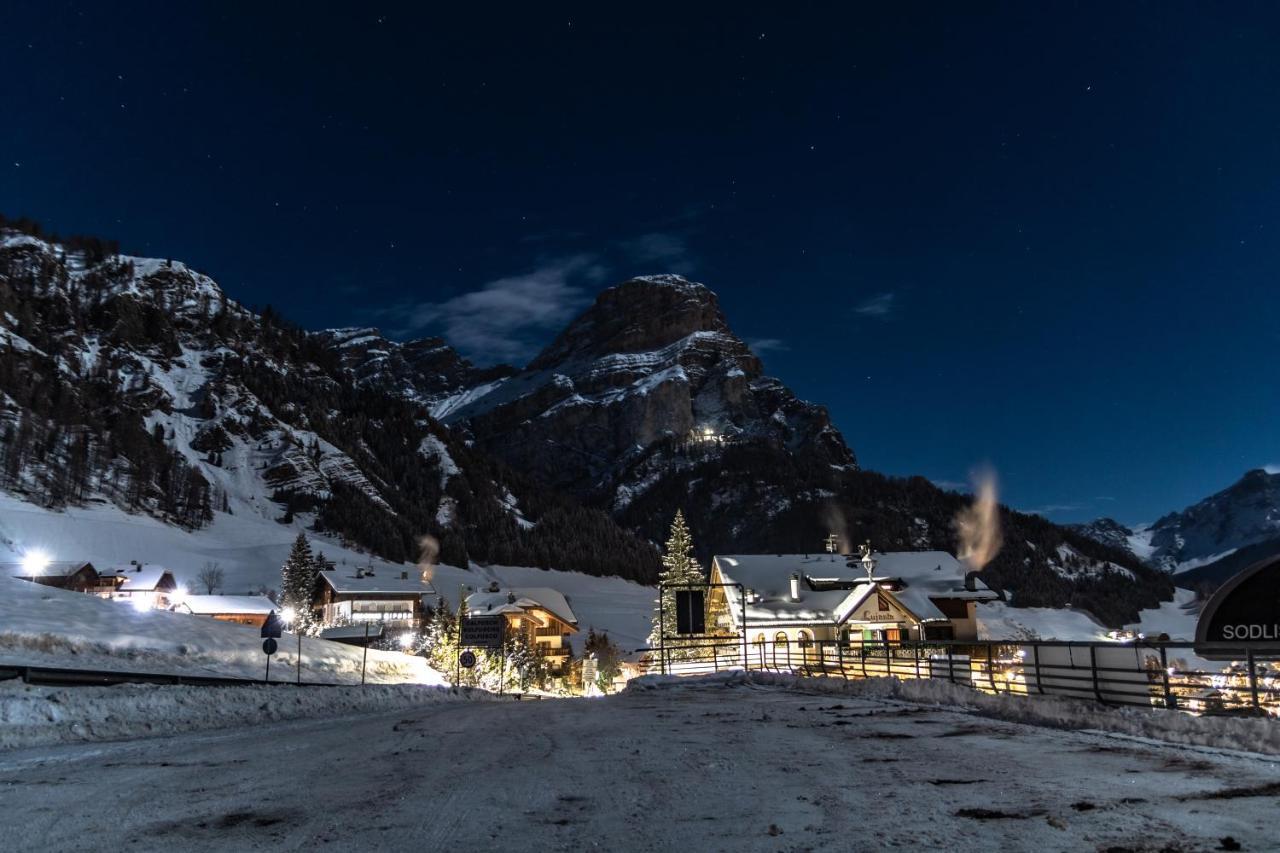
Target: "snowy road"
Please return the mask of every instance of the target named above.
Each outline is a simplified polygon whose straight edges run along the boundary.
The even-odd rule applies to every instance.
[[[841,697],[755,685],[686,685],[634,691],[602,700],[441,703],[406,712],[278,723],[251,730],[0,753],[0,791],[8,850],[402,849],[407,850],[874,850],[883,848],[973,850],[1214,850],[1229,835],[1246,850],[1273,849],[1280,769],[1275,761],[1018,724],[900,702]]]

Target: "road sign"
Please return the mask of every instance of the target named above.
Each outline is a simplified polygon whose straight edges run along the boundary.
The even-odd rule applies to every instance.
[[[269,656],[277,652],[278,645],[277,640],[273,638],[268,638],[263,641],[263,650],[265,654]]]
[[[283,630],[283,624],[274,610],[268,616],[261,628],[261,638],[281,638]]]
[[[705,594],[703,590],[677,590],[675,593],[677,622],[676,633],[683,635],[691,634],[700,635],[705,633]]]
[[[477,658],[474,652],[465,649],[460,655],[459,661],[462,667],[469,669],[473,668],[477,662]]]
[[[461,620],[461,645],[465,646],[492,649],[502,648],[506,619],[502,614],[496,615],[469,615]]]

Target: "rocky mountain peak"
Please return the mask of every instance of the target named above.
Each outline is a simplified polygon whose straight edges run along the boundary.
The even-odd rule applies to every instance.
[[[741,345],[742,355],[754,360],[743,344],[734,337],[722,312],[716,295],[707,287],[677,275],[650,275],[631,279],[601,292],[593,305],[577,318],[529,366],[529,370],[542,370],[568,362],[606,355],[656,351],[696,336],[711,339],[721,337]],[[759,365],[754,363],[754,372],[759,373]]]
[[[324,330],[315,334],[327,347],[338,355],[342,364],[361,386],[373,387],[429,404],[457,389],[490,381],[515,373],[514,368],[504,365],[487,368],[479,368],[462,356],[440,337],[430,337],[401,343],[384,337],[378,329],[368,326]]]

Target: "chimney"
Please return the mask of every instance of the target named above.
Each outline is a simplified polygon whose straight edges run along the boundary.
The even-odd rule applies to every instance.
[[[757,600],[756,591],[752,588],[747,588],[745,591],[746,601],[751,604],[755,604]]]
[[[355,577],[358,579],[363,578],[365,575],[364,569],[361,567],[357,567]]]
[[[490,583],[488,588],[488,592],[492,593],[496,593],[500,591],[500,585],[496,580]]]
[[[407,580],[408,578],[408,571],[402,571],[401,574],[401,579],[403,580]]]
[[[793,572],[790,577],[790,600],[794,602],[800,601],[800,576],[798,572]]]
[[[965,574],[964,581],[964,590],[971,592],[976,592],[976,580],[978,573],[977,571],[970,571]]]

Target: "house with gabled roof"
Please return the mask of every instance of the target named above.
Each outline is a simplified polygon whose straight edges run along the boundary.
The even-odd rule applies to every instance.
[[[315,598],[316,615],[324,626],[352,625],[367,622],[379,623],[388,628],[421,629],[425,610],[434,604],[439,595],[425,572],[418,568],[396,571],[376,571],[367,567],[342,567],[319,573]]]
[[[523,587],[503,590],[495,581],[484,591],[472,594],[466,598],[467,613],[474,616],[503,615],[506,620],[506,635],[510,637],[513,631],[523,633],[549,665],[553,678],[565,675],[565,667],[572,655],[570,637],[579,630],[577,617],[564,594],[555,589],[543,587]]]
[[[101,580],[113,582],[114,588],[108,595],[113,599],[126,600],[141,609],[170,607],[170,598],[177,588],[177,582],[172,572],[160,564],[146,564],[135,561],[130,563],[113,566],[101,574]]]
[[[759,646],[805,648],[815,642],[869,643],[977,639],[976,604],[1002,597],[952,555],[943,551],[875,552],[868,551],[855,557],[834,554],[808,555],[717,555],[712,560],[710,594],[729,623],[723,627]]]
[[[99,575],[92,563],[82,560],[73,561],[42,561],[4,562],[0,564],[0,574],[17,578],[44,585],[80,592],[92,593],[97,592],[100,584]]]

